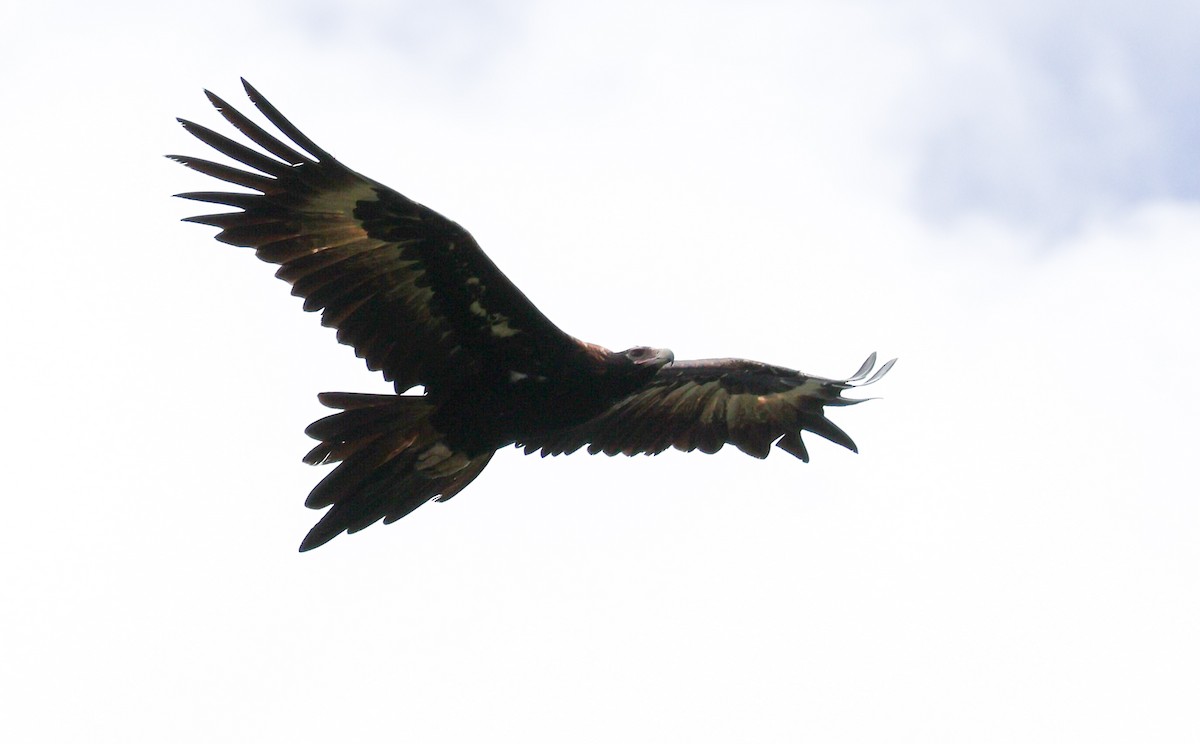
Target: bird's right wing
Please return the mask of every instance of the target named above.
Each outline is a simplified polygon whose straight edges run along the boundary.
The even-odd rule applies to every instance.
[[[193,192],[180,197],[239,208],[239,212],[191,217],[191,221],[222,228],[217,240],[254,249],[261,260],[280,265],[276,275],[290,283],[308,311],[322,311],[322,324],[336,328],[338,340],[353,347],[372,370],[382,370],[401,392],[418,384],[432,390],[451,388],[473,378],[480,370],[517,369],[529,375],[554,366],[579,349],[576,342],[547,319],[481,250],[469,233],[455,222],[344,166],[303,134],[249,84],[242,81],[252,102],[292,145],[271,134],[211,93],[206,95],[226,120],[267,155],[199,125],[180,119],[189,133],[248,169],[182,156],[169,156],[194,170],[257,193]]]
[[[842,397],[842,391],[876,382],[894,365],[893,359],[871,374],[877,358],[873,352],[855,375],[840,381],[806,375],[794,370],[747,360],[733,359],[682,361],[664,367],[645,387],[612,405],[608,410],[585,424],[534,440],[520,442],[527,454],[540,449],[543,456],[571,453],[586,445],[590,454],[657,454],[671,447],[685,451],[718,452],[727,442],[753,457],[766,458],[772,443],[804,461],[810,458],[800,435],[804,429],[857,452],[853,440],[824,416],[824,406],[848,406],[862,401]]]

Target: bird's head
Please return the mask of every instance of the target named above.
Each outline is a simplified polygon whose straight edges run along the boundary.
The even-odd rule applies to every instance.
[[[637,346],[618,353],[617,356],[623,357],[638,368],[648,368],[656,371],[674,360],[674,353],[670,350],[641,346]]]
[[[674,361],[674,354],[670,350],[643,346],[633,347],[620,352],[613,352],[599,345],[585,342],[578,342],[582,351],[590,361],[596,374],[611,378],[619,378],[628,380],[636,385],[643,384],[652,377],[663,367]]]

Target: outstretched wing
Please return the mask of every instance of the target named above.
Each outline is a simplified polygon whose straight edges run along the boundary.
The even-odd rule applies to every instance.
[[[856,374],[845,380],[832,380],[806,375],[794,370],[747,360],[733,359],[682,361],[663,367],[647,386],[614,404],[606,412],[584,424],[534,441],[522,441],[526,454],[540,449],[543,455],[569,454],[586,445],[590,454],[657,454],[671,447],[686,451],[717,452],[728,442],[753,457],[766,458],[773,444],[806,462],[810,459],[800,434],[804,429],[857,452],[852,439],[824,416],[824,406],[847,406],[861,401],[842,397],[841,393],[853,387],[871,384],[886,374],[896,360],[889,361],[871,376],[877,358],[873,352]]]
[[[375,181],[348,169],[305,136],[243,79],[247,95],[261,113],[303,153],[263,129],[207,90],[207,96],[228,122],[268,154],[247,147],[202,126],[180,119],[186,130],[221,153],[249,167],[245,170],[201,159],[168,155],[192,169],[257,193],[201,192],[178,194],[184,198],[241,208],[240,212],[192,217],[187,220],[221,228],[217,240],[254,249],[260,259],[281,266],[276,275],[292,284],[294,294],[304,298],[306,311],[321,311],[323,324],[337,329],[338,340],[353,347],[372,370],[381,370],[400,392],[422,384],[432,393],[457,386],[488,369],[518,369],[529,375],[550,368],[571,353],[577,342],[557,328],[509,281],[461,226]]]

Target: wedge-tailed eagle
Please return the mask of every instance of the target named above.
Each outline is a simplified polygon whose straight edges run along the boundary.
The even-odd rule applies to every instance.
[[[772,444],[806,462],[810,459],[800,433],[804,429],[857,452],[852,439],[824,416],[824,407],[858,403],[841,395],[849,388],[874,383],[893,366],[890,360],[872,375],[877,355],[872,353],[857,373],[843,380],[824,379],[786,368],[742,359],[675,361],[670,350],[637,346],[618,353],[577,339],[560,330],[514,286],[461,226],[378,182],[350,170],[303,134],[254,88],[242,80],[250,101],[291,143],[274,136],[207,90],[208,99],[231,125],[263,151],[255,150],[188,120],[178,120],[193,136],[247,168],[182,156],[168,156],[190,168],[252,192],[191,192],[180,197],[234,207],[242,211],[187,218],[220,229],[217,240],[254,249],[261,260],[280,266],[276,276],[290,283],[308,311],[321,311],[323,325],[336,328],[338,339],[394,384],[396,395],[324,393],[319,401],[340,412],[314,422],[305,432],[320,442],[303,460],[309,464],[341,463],[312,490],[305,505],[328,510],[303,540],[300,551],[316,548],[343,532],[354,533],[380,520],[390,524],[430,500],[447,501],[477,477],[498,449],[512,444],[543,456],[571,453],[585,446],[590,454],[658,454],[670,447],[714,453],[728,442],[753,457],[766,458]]]

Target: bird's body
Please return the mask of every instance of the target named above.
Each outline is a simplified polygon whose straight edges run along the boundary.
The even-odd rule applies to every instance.
[[[656,454],[670,447],[714,453],[728,442],[756,457],[766,457],[772,443],[807,462],[808,456],[799,434],[803,428],[854,450],[852,440],[824,417],[823,407],[852,404],[840,392],[882,377],[891,361],[867,380],[876,360],[873,354],[854,377],[840,381],[814,377],[790,369],[739,359],[675,362],[670,350],[636,347],[617,353],[573,338],[556,327],[497,268],[462,227],[381,184],[349,170],[301,133],[247,83],[249,98],[303,153],[262,129],[212,94],[208,97],[232,125],[274,158],[190,122],[180,120],[195,137],[253,170],[172,155],[190,168],[258,193],[196,192],[179,196],[241,208],[240,212],[189,218],[222,229],[217,240],[255,248],[260,259],[281,265],[277,275],[292,284],[307,310],[321,310],[323,324],[336,328],[338,337],[393,383],[398,395],[322,394],[321,401],[342,411],[312,424],[307,432],[321,443],[304,459],[309,463],[341,462],[313,491],[306,502],[312,508],[332,507],[305,538],[301,550],[319,546],[344,531],[354,532],[380,520],[392,522],[431,499],[446,500],[477,477],[497,449],[513,444],[547,455],[572,452],[586,445],[592,453]]]

